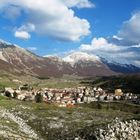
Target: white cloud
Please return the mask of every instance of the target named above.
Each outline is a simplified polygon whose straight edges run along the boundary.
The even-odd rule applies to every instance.
[[[123,39],[115,35],[114,34],[112,38],[114,39],[121,40]]]
[[[30,23],[26,23],[28,24],[22,25],[22,26],[18,28],[18,30],[23,31],[31,32],[35,30],[35,25]]]
[[[14,20],[21,15],[21,9],[15,6],[7,6],[9,7],[4,7],[6,8],[2,9],[2,11],[1,11],[4,17],[9,19]]]
[[[140,42],[140,11],[139,11],[135,13],[134,13],[131,18],[127,21],[124,22],[121,30],[119,31],[118,36],[124,39],[124,41],[131,42],[134,44],[139,44]]]
[[[119,47],[116,45],[111,43],[107,43],[109,42],[104,38],[100,37],[102,38],[93,38],[92,42],[90,43],[92,44],[83,44],[80,46],[80,50],[88,52],[114,52],[119,51]]]
[[[34,31],[35,32],[39,34],[45,35],[61,40],[76,41],[80,39],[81,37],[89,35],[90,31],[90,26],[89,22],[85,19],[82,19],[76,16],[73,10],[68,8],[64,2],[60,0],[36,0],[34,3],[34,0],[3,0],[1,1],[0,2],[0,8],[8,7],[8,6],[13,5],[21,9],[25,13],[27,17],[23,22],[21,26],[21,27],[29,23],[33,24],[36,27]],[[21,30],[19,31],[24,31],[29,32],[26,30]],[[80,3],[81,7],[82,5],[82,0]]]
[[[84,8],[91,8],[95,7],[95,4],[92,3],[88,0],[63,0],[64,4],[66,4],[66,6],[71,7]]]
[[[92,43],[91,42],[92,46],[93,46],[98,49],[99,47],[107,45],[108,43],[106,39],[101,37],[102,38],[93,38]]]
[[[23,25],[16,30],[14,36],[15,34],[15,37],[22,39],[26,39],[26,40],[31,38],[31,35],[28,33],[34,31],[35,30],[35,26],[33,24],[29,23],[25,25]]]
[[[25,31],[16,31],[14,35],[15,35],[16,38],[18,38],[26,40],[30,38],[31,37],[29,33]]]
[[[134,61],[133,61],[136,66],[140,67],[140,60],[136,60]]]
[[[118,62],[123,64],[127,63],[125,64],[132,64],[138,66],[140,66],[139,63],[140,58],[139,53],[140,53],[139,46],[140,45],[124,46],[118,45],[111,43],[106,39],[101,37],[102,38],[93,38],[93,39],[90,44],[82,44],[77,51],[75,49],[75,52],[80,51],[86,53],[88,53],[90,55],[95,55],[99,56],[103,58],[105,58],[109,61],[113,61]]]
[[[106,58],[107,60],[114,61],[121,63],[123,63],[132,64],[140,67],[140,27],[140,11],[132,15],[132,16],[130,19],[130,20],[124,22],[122,27],[118,34],[106,39],[102,37],[98,38],[93,38],[93,40],[88,44],[81,44],[81,47],[80,45],[79,50],[75,50],[75,52],[81,51],[82,52],[88,53],[90,55],[97,55],[103,58]]]

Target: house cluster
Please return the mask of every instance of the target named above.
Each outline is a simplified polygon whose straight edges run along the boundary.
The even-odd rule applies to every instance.
[[[72,106],[76,104],[83,103],[88,103],[96,101],[104,101],[123,100],[133,100],[139,98],[135,95],[134,95],[131,93],[124,94],[121,89],[117,89],[116,88],[115,93],[107,93],[106,91],[99,87],[90,88],[88,87],[67,88],[62,89],[50,88],[44,88],[37,90],[36,90],[32,88],[28,85],[27,84],[22,86],[21,85],[18,89],[14,89],[9,87],[5,88],[5,90],[0,94],[9,97],[18,99],[24,101],[30,101],[41,102],[43,101],[49,103],[53,103],[58,105],[61,107]]]

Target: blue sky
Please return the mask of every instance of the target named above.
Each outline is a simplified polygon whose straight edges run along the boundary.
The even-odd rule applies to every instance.
[[[17,44],[41,56],[52,54],[58,55],[62,56],[76,51],[81,51],[89,54],[93,54],[101,56],[115,61],[132,63],[140,67],[140,56],[139,58],[140,46],[140,0],[50,0],[19,0],[0,0],[0,38],[14,44]]]

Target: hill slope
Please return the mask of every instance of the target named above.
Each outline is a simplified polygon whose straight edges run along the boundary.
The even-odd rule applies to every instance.
[[[44,140],[63,140],[67,139],[69,140],[74,139],[77,137],[81,137],[81,139],[91,139],[95,138],[94,132],[96,128],[101,128],[107,126],[107,124],[113,121],[116,116],[121,120],[135,119],[139,118],[139,114],[135,114],[134,110],[139,113],[139,106],[131,105],[117,104],[119,103],[113,104],[110,103],[111,110],[107,110],[107,104],[102,104],[103,109],[96,109],[96,103],[80,106],[76,106],[72,108],[63,108],[57,107],[53,105],[42,103],[39,104],[30,102],[23,102],[16,100],[11,99],[11,100],[0,96],[0,138],[9,140],[16,139],[28,139],[39,140],[37,139]],[[123,111],[119,111],[122,109],[123,107]],[[114,111],[114,106],[116,107]]]

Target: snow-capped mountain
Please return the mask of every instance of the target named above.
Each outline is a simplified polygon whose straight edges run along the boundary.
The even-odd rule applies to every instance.
[[[116,62],[107,61],[106,59],[102,58],[101,57],[101,61],[105,64],[113,71],[120,73],[140,73],[140,68],[134,65],[130,64],[123,64]]]
[[[92,61],[96,63],[100,62],[100,58],[99,57],[94,55],[90,55],[86,53],[82,52],[76,52],[72,53],[69,55],[63,58],[64,61],[70,63],[72,65],[73,65],[79,61]]]
[[[49,76],[59,77],[63,76],[65,74],[71,75],[88,76],[102,76],[113,75],[117,72],[121,73],[125,73],[126,71],[124,70],[130,70],[130,74],[132,72],[140,72],[140,68],[138,68],[132,65],[125,65],[124,69],[120,69],[121,65],[116,63],[111,64],[99,57],[94,55],[90,55],[86,53],[80,52],[74,52],[70,54],[63,58],[54,57],[54,56],[41,57],[34,54],[29,51],[18,46],[4,41],[0,41],[0,72],[5,71],[12,74],[21,75],[30,75],[38,77],[51,77]]]
[[[63,58],[64,61],[68,63],[72,66],[74,70],[76,75],[83,76],[99,76],[108,75],[112,75],[117,74],[111,70],[104,64],[102,62],[98,56],[94,55],[90,55],[86,53],[82,52],[75,52]]]

